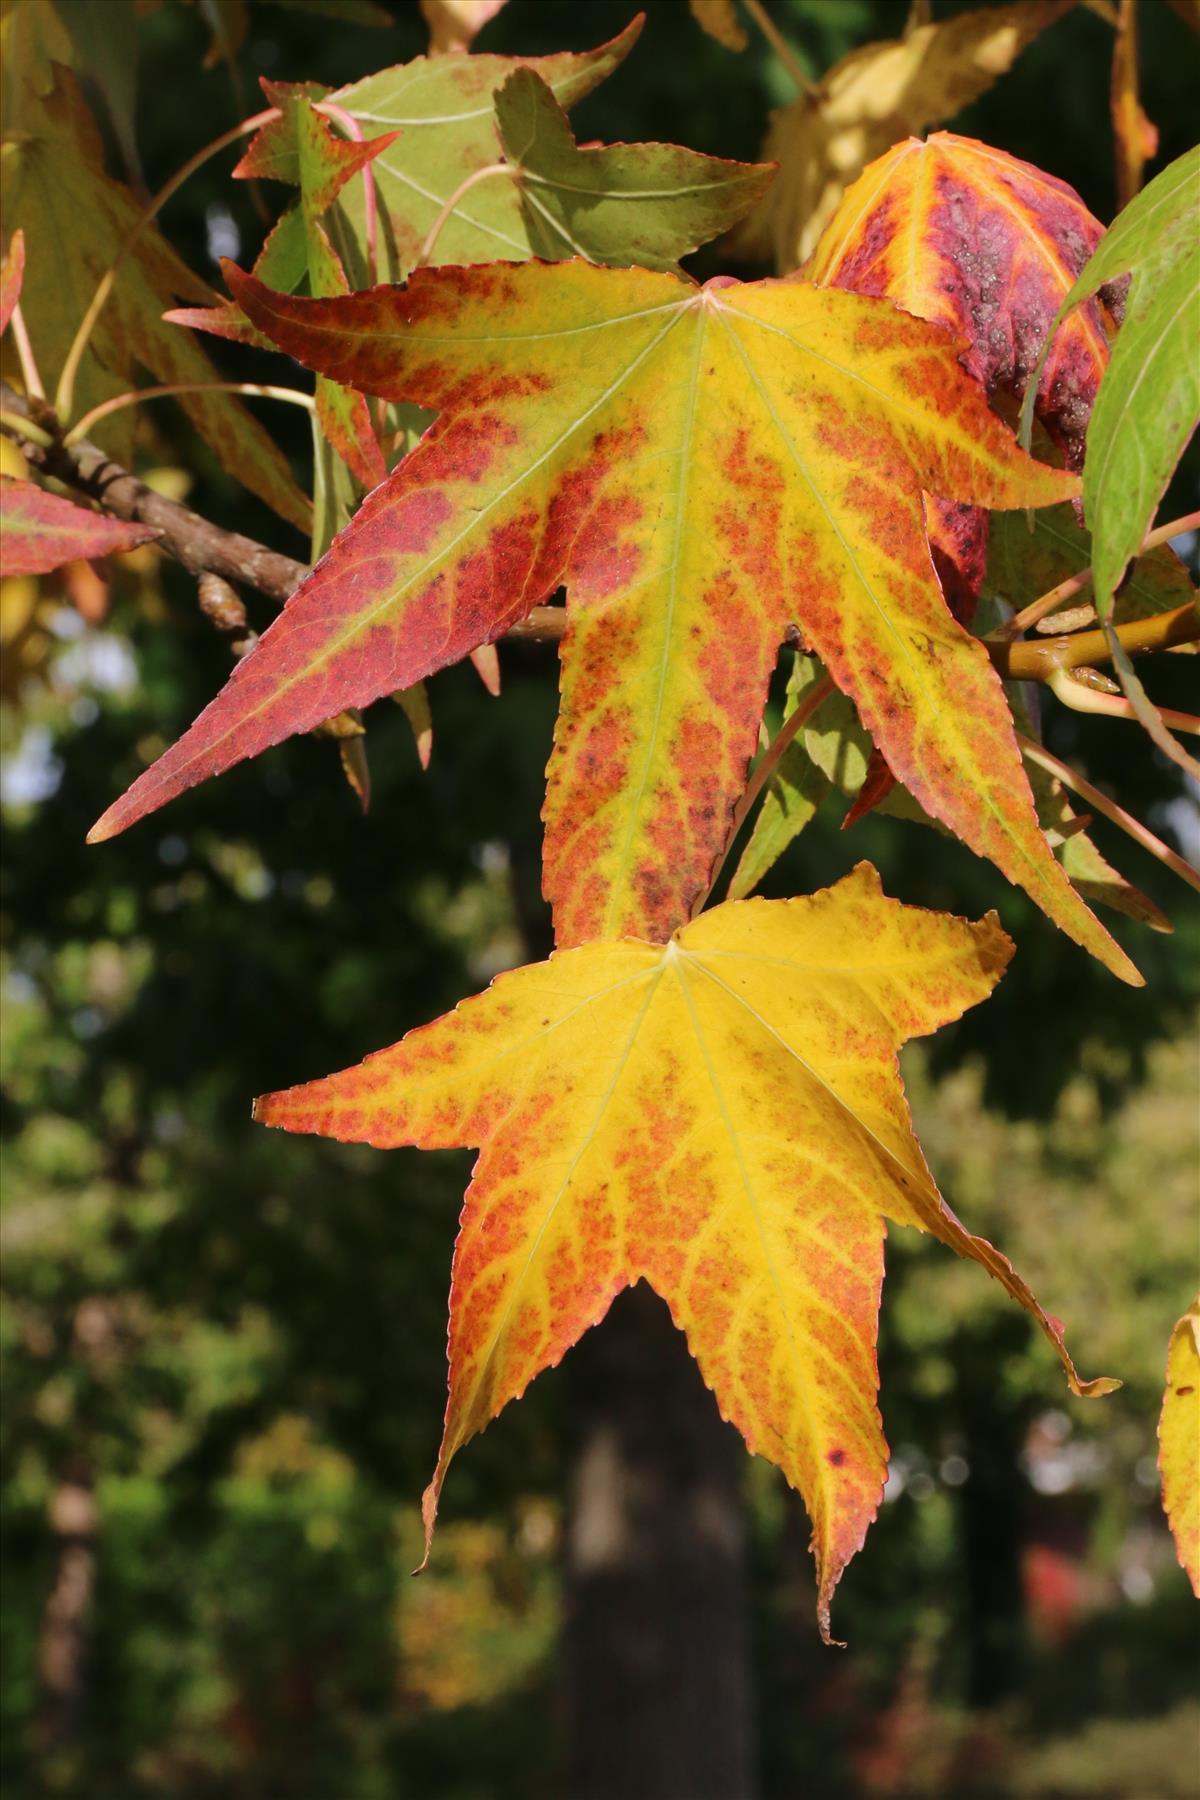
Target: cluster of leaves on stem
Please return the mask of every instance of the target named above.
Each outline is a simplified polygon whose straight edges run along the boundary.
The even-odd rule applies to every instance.
[[[1159,539],[1137,560],[1195,418],[1196,152],[1160,174],[1107,233],[1066,184],[990,145],[927,128],[984,91],[1069,0],[981,9],[855,52],[772,121],[764,164],[734,164],[666,144],[578,145],[566,112],[635,50],[640,21],[595,51],[515,60],[468,52],[469,9],[429,8],[440,52],[341,88],[271,83],[235,175],[295,189],[249,274],[227,262],[225,297],[191,278],[128,191],[106,174],[80,89],[66,70],[29,79],[11,152],[13,238],[1,286],[24,378],[23,410],[3,422],[62,481],[81,434],[139,396],[118,391],[137,361],[179,394],[228,467],[293,522],[311,509],[232,389],[303,401],[314,415],[312,567],[207,710],[95,825],[93,842],[114,836],[189,788],[299,731],[331,730],[365,799],[361,708],[395,695],[430,754],[429,676],[469,655],[494,687],[496,641],[522,627],[559,643],[562,700],[546,784],[543,878],[558,949],[355,1068],[257,1102],[264,1123],[378,1145],[480,1146],[454,1258],[446,1435],[424,1509],[429,1536],[450,1458],[641,1278],[666,1298],[723,1412],[803,1495],[813,1524],[822,1633],[836,1582],[877,1512],[886,1471],[875,1350],[886,1219],[931,1233],[999,1279],[1053,1342],[1076,1394],[1113,1385],[1079,1380],[1053,1320],[998,1251],[962,1226],[939,1195],[909,1123],[895,1052],[986,997],[1013,950],[993,915],[973,925],[886,899],[870,866],[816,894],[772,902],[747,897],[829,792],[846,794],[848,824],[876,805],[961,838],[1124,982],[1141,982],[1134,963],[1090,909],[1103,903],[1159,930],[1170,924],[1098,851],[1066,795],[1079,778],[1045,751],[1009,675],[1042,680],[1065,704],[1142,718],[1180,763],[1192,718],[1157,713],[1128,662],[1131,649],[1193,648],[1200,633],[1187,572]],[[27,480],[3,478],[6,567],[27,572],[128,549],[152,534]],[[195,330],[283,352],[315,375],[315,396],[207,380]],[[1196,1496],[1180,1467],[1188,1333],[1179,1327],[1163,1439],[1169,1509],[1194,1570]],[[679,259],[728,232],[738,255],[775,255],[776,277],[695,283]],[[1123,180],[1135,190],[1144,158],[1129,134],[1133,25],[1121,25],[1114,89]],[[784,727],[756,765],[770,681],[783,645],[794,658]],[[735,51],[745,34],[732,5],[695,0],[697,20]],[[1195,873],[1113,804],[1111,811],[1196,884]],[[54,225],[67,190],[78,233]],[[1057,637],[1023,641],[1048,613]],[[725,900],[708,905],[736,847]],[[1095,667],[1112,659],[1126,694]]]

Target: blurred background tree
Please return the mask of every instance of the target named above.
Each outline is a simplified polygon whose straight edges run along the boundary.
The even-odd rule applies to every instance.
[[[356,1060],[544,943],[538,814],[556,698],[550,654],[506,646],[499,700],[462,669],[436,678],[434,761],[422,774],[402,714],[371,716],[372,809],[361,818],[330,743],[292,741],[98,852],[82,848],[89,822],[221,684],[229,652],[198,612],[191,580],[148,547],[113,566],[111,590],[85,574],[3,587],[3,799],[4,1777],[8,1795],[535,1800],[564,1792],[568,1737],[562,1671],[564,1503],[572,1441],[604,1357],[548,1374],[456,1466],[431,1571],[410,1583],[443,1392],[447,1271],[468,1157],[361,1151],[252,1129],[249,1097]],[[834,807],[771,873],[766,892],[802,891],[869,855],[899,898],[975,914],[995,904],[1021,949],[996,998],[905,1064],[925,1149],[951,1206],[1010,1253],[1069,1329],[1081,1366],[1127,1383],[1103,1405],[1070,1403],[1053,1359],[997,1288],[932,1245],[893,1237],[880,1359],[893,1472],[879,1524],[838,1597],[844,1654],[818,1644],[803,1508],[765,1464],[736,1460],[749,1523],[748,1674],[761,1794],[864,1796],[944,1795],[1167,1800],[1195,1792],[1190,1599],[1157,1508],[1154,1431],[1168,1331],[1194,1289],[1197,921],[1180,888],[1098,823],[1096,837],[1177,921],[1173,939],[1122,930],[1150,985],[1141,995],[1118,987],[961,847],[874,815],[843,836]],[[50,55],[71,54],[108,137],[111,168],[152,189],[204,141],[254,108],[257,76],[339,84],[425,49],[417,7],[5,0],[5,52],[36,15]],[[683,0],[650,0],[645,37],[627,65],[576,111],[580,139],[662,138],[749,159],[791,85],[762,39],[735,56],[699,33]],[[1081,4],[955,125],[1067,178],[1103,219],[1115,210],[1108,110],[1111,28]],[[1053,710],[1048,741],[1195,855],[1197,801],[1123,726]],[[138,417],[138,466],[202,513],[300,556],[305,547],[227,477],[173,406]],[[201,274],[223,253],[252,257],[264,231],[252,195],[214,162],[183,188],[164,221],[171,240]],[[593,45],[628,23],[625,0],[512,0],[476,47],[522,55]],[[1196,45],[1172,8],[1143,7],[1144,105],[1162,132],[1158,167],[1188,146]],[[853,46],[903,29],[903,0],[773,0],[772,15],[815,75]],[[304,428],[276,408],[267,421],[305,477]],[[1165,704],[1181,704],[1188,670],[1166,657],[1150,678]],[[1195,464],[1182,470],[1169,511],[1195,506]]]

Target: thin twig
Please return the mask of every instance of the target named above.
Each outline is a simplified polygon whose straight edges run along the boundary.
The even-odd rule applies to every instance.
[[[1073,710],[1136,722],[1140,722],[1138,714],[1130,700],[1124,694],[1107,692],[1081,681],[1073,674],[1062,670],[1054,672],[1046,684],[1060,701]],[[1200,717],[1169,708],[1156,708],[1159,716],[1171,729],[1192,735],[1200,735]]]
[[[1109,618],[1104,620],[1103,631],[1110,644],[1113,664],[1119,683],[1139,722],[1158,750],[1185,773],[1194,782],[1200,785],[1200,764],[1172,735],[1160,710],[1147,692],[1134,668],[1118,631]],[[1194,609],[1200,622],[1200,601]]]
[[[315,400],[312,395],[287,387],[241,382],[218,382],[168,384],[130,391],[107,400],[87,412],[67,434],[63,440],[64,447],[69,448],[85,436],[96,423],[115,412],[147,400],[197,393],[234,393],[248,396],[273,399],[305,407],[311,413],[315,408]]]
[[[100,281],[75,335],[62,368],[56,392],[55,411],[61,422],[69,422],[73,405],[75,383],[79,367],[96,323],[113,289],[117,275],[147,226],[166,202],[190,176],[210,158],[251,131],[279,116],[278,109],[270,108],[224,133],[188,160],[152,198],[137,219],[121,246],[112,264]]]
[[[306,565],[239,534],[224,530],[189,509],[158,494],[89,441],[78,441],[68,448],[60,443],[44,448],[25,441],[21,447],[30,465],[99,504],[111,516],[152,526],[160,533],[156,546],[198,576],[207,570],[248,586],[281,604],[288,598],[308,572]],[[0,381],[0,402],[5,412],[23,417],[28,409],[26,399],[5,383]]]
[[[33,399],[45,400],[45,393],[19,301],[14,306],[9,320],[26,390]]]
[[[1147,828],[1067,764],[1024,735],[1017,733],[1017,741],[1024,756],[1050,773],[1123,830],[1136,842],[1196,890],[1200,892],[1200,873]]]
[[[761,0],[743,0],[747,10],[802,93],[811,99],[817,93],[817,86],[806,72],[792,49],[766,10]]]
[[[767,782],[774,773],[787,749],[815,711],[834,691],[834,682],[826,675],[812,687],[788,716],[749,776],[746,787],[735,809],[725,841],[715,865],[712,878],[707,888],[694,905],[691,916],[695,917],[707,903],[740,831]]]
[[[55,441],[52,435],[34,422],[17,414],[0,410],[0,426],[35,445],[45,448],[51,446]]]
[[[501,175],[517,181],[521,174],[519,167],[507,162],[497,162],[479,168],[466,177],[450,195],[442,206],[421,247],[414,269],[427,265],[443,229],[465,194],[477,184],[488,178]]]
[[[1104,628],[1047,638],[1040,638],[1013,643],[986,638],[982,641],[995,667],[1004,679],[1047,682],[1060,671],[1108,662],[1113,656],[1112,643]],[[1127,653],[1146,654],[1200,641],[1200,607],[1193,601],[1165,613],[1111,627],[1112,635]]]
[[[1092,584],[1092,570],[1089,566],[1040,596],[989,635],[985,641],[990,644],[1010,641]],[[1145,538],[1136,554],[1140,556],[1187,531],[1200,528],[1200,510],[1167,522],[1151,531]]]

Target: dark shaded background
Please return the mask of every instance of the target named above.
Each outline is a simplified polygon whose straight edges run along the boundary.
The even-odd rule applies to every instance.
[[[504,695],[490,701],[468,669],[434,681],[435,757],[423,775],[397,708],[371,714],[372,811],[361,819],[330,745],[306,738],[268,753],[100,850],[83,849],[86,827],[222,683],[229,652],[198,614],[190,581],[147,551],[127,560],[106,617],[86,625],[60,592],[6,591],[4,711],[4,1775],[11,1800],[28,1795],[538,1800],[564,1791],[559,1555],[575,1417],[570,1365],[547,1376],[454,1466],[431,1573],[409,1582],[443,1402],[446,1282],[467,1156],[380,1155],[251,1128],[249,1097],[344,1065],[453,1003],[541,939],[538,813],[556,700],[549,653],[504,649]],[[951,1205],[1012,1255],[1069,1331],[1081,1367],[1127,1380],[1103,1405],[1069,1402],[1056,1363],[982,1273],[921,1242],[893,1242],[881,1345],[884,1413],[897,1471],[887,1505],[836,1603],[844,1654],[819,1646],[804,1511],[768,1466],[747,1460],[754,1684],[762,1794],[1166,1797],[1195,1794],[1194,1605],[1157,1513],[1154,1432],[1167,1334],[1194,1286],[1197,923],[1193,897],[1101,822],[1101,846],[1178,921],[1174,939],[1116,926],[1149,979],[1143,994],[1121,988],[963,848],[877,817],[841,835],[836,810],[808,831],[766,884],[776,894],[823,885],[868,855],[900,898],[975,913],[996,905],[1021,949],[996,998],[905,1065],[929,1156]],[[700,35],[681,0],[651,0],[646,33],[625,67],[574,113],[580,138],[662,138],[749,158],[789,83],[760,42],[735,57]],[[1113,208],[1106,24],[1079,7],[956,125],[1066,177],[1104,219]],[[204,10],[171,0],[139,23],[137,137],[150,186],[241,114],[227,66],[204,70]],[[423,50],[416,8],[395,3],[395,29],[378,31],[256,3],[238,69],[249,111],[258,73],[337,84]],[[1048,741],[1162,830],[1196,830],[1196,808],[1133,728],[1053,711]],[[302,556],[302,544],[226,480],[173,407],[143,425],[144,464],[189,475],[196,509]],[[1164,134],[1158,166],[1187,147],[1197,44],[1163,0],[1145,0],[1145,106]],[[633,8],[616,0],[513,0],[478,47],[524,53],[586,47],[620,30]],[[246,261],[264,229],[225,160],[206,167],[170,205],[164,228],[195,268],[210,270],[214,231],[238,230]],[[770,0],[812,71],[904,23],[900,0]],[[37,1670],[59,1602],[85,1583],[73,1680],[56,1701]],[[1162,657],[1148,675],[1162,701],[1185,704],[1189,665]],[[278,407],[265,416],[305,469],[302,429]],[[1167,506],[1194,506],[1195,477],[1184,474]],[[130,9],[94,0],[122,31]]]

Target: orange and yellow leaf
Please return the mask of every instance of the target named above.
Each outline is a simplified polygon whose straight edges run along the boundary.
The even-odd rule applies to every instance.
[[[886,1219],[928,1232],[985,1267],[1033,1313],[1061,1357],[1075,1392],[1105,1392],[1113,1383],[1079,1383],[1060,1332],[995,1248],[968,1233],[943,1203],[914,1138],[896,1060],[897,1046],[954,1018],[989,994],[1012,949],[993,916],[975,925],[885,899],[874,870],[864,864],[834,887],[801,900],[735,902],[701,916],[662,945],[628,939],[558,952],[547,962],[499,976],[488,991],[351,1070],[258,1101],[255,1116],[268,1125],[379,1146],[482,1147],[463,1212],[451,1284],[450,1388],[443,1443],[424,1509],[429,1535],[451,1457],[603,1316],[618,1291],[642,1278],[666,1299],[722,1409],[753,1450],[775,1462],[804,1497],[812,1522],[822,1632],[841,1570],[861,1545],[880,1500],[888,1455],[877,1408],[876,1337]]]
[[[1169,1345],[1164,1398],[1159,1427],[1159,1464],[1162,1482],[1163,1505],[1174,1537],[1178,1557],[1196,1592],[1200,1597],[1200,1298],[1176,1324]]]

